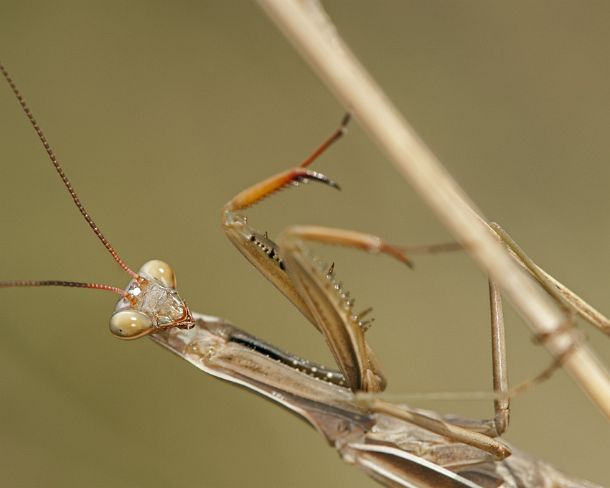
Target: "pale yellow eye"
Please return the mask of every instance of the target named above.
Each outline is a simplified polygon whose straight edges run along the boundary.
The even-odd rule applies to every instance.
[[[140,272],[146,274],[162,283],[165,286],[175,289],[176,287],[176,279],[175,274],[170,265],[163,261],[159,260],[150,260],[143,265],[140,269]]]
[[[110,329],[113,335],[122,338],[136,338],[148,334],[151,330],[153,326],[152,320],[148,315],[136,310],[121,310],[113,314],[110,321]]]

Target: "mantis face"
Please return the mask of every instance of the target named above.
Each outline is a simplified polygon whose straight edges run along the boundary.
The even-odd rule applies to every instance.
[[[112,334],[119,338],[126,339],[135,339],[173,327],[186,328],[192,327],[194,322],[189,308],[176,291],[176,280],[174,270],[166,263],[159,260],[151,260],[144,264],[138,272],[138,277],[131,280],[125,291],[125,295],[118,302],[110,321],[110,329]]]

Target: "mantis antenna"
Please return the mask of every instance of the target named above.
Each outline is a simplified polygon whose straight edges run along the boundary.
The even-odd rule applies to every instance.
[[[68,191],[74,203],[89,226],[119,266],[133,278],[126,289],[104,284],[57,280],[30,280],[0,281],[0,288],[19,287],[60,286],[112,291],[122,296],[110,321],[111,332],[118,337],[128,339],[137,338],[172,327],[190,328],[194,324],[191,313],[187,305],[178,295],[175,289],[175,276],[172,268],[163,261],[155,260],[147,262],[137,274],[124,262],[106,238],[85,208],[64,171],[38,123],[13,80],[4,66],[0,62],[0,70],[34,129],[61,180]]]
[[[45,136],[36,119],[29,108],[14,81],[4,66],[0,62],[0,70],[18,101],[20,105],[34,129],[53,165],[79,211],[95,234],[122,269],[135,279],[139,278],[138,274],[129,268],[103,234],[80,200],[73,186],[64,171],[48,141]],[[12,286],[73,286],[116,291],[116,287],[108,287],[105,285],[98,285],[86,283],[70,284],[74,282],[60,281],[40,281],[36,282],[14,281]]]

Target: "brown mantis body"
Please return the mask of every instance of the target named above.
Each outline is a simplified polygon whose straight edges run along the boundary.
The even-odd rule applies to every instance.
[[[519,453],[511,455],[508,446],[490,437],[500,434],[506,428],[508,407],[504,396],[496,402],[496,420],[478,422],[444,419],[433,413],[394,406],[381,401],[363,403],[354,396],[354,391],[378,392],[386,386],[379,364],[365,340],[364,313],[353,313],[353,304],[335,279],[332,267],[322,266],[309,256],[303,242],[309,240],[349,246],[387,254],[409,264],[404,251],[375,236],[349,231],[311,226],[290,228],[283,232],[275,243],[249,226],[241,211],[288,184],[314,180],[335,186],[331,180],[305,168],[342,133],[343,127],[299,167],[272,177],[238,194],[223,208],[223,224],[226,232],[242,253],[293,302],[324,336],[340,368],[339,373],[282,352],[214,317],[192,314],[175,290],[175,276],[164,262],[149,262],[137,274],[127,267],[109,244],[85,210],[6,71],[2,68],[79,210],[113,257],[134,278],[126,290],[104,285],[53,280],[1,282],[0,286],[36,286],[59,285],[109,290],[123,295],[111,322],[111,332],[120,337],[135,338],[147,335],[206,372],[261,393],[303,416],[335,446],[346,460],[360,466],[375,479],[389,486],[445,486],[468,487],[507,486],[543,486],[546,482],[559,486],[594,486],[588,483],[570,480],[549,466]],[[507,384],[503,379],[505,365],[501,345],[494,354],[497,392],[507,394]],[[496,340],[502,328],[496,292],[492,290]]]
[[[598,485],[569,478],[551,466],[516,449],[505,460],[496,460],[492,455],[470,445],[461,443],[391,415],[371,412],[349,389],[321,379],[324,374],[334,379],[340,377],[337,373],[305,360],[281,352],[219,318],[194,314],[196,326],[189,330],[172,329],[150,336],[153,340],[208,374],[238,385],[263,396],[295,413],[315,428],[338,452],[344,461],[358,466],[370,476],[385,486],[419,488],[447,487],[458,488],[489,488],[493,487],[520,488],[538,487],[593,488]],[[425,417],[444,423],[444,419],[433,412],[415,411]]]

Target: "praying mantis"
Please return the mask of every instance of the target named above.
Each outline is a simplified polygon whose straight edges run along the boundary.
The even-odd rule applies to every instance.
[[[66,286],[112,291],[121,296],[110,322],[111,331],[115,336],[132,339],[148,336],[208,373],[251,389],[281,404],[305,418],[336,447],[345,460],[358,465],[375,479],[389,486],[440,486],[485,487],[504,482],[508,486],[538,486],[550,480],[568,486],[593,487],[591,483],[572,481],[549,466],[510,449],[506,444],[494,438],[506,428],[508,412],[505,364],[501,345],[495,352],[496,416],[493,421],[483,422],[445,419],[433,413],[390,404],[381,400],[361,401],[353,394],[357,392],[377,392],[384,389],[385,381],[381,368],[364,337],[367,324],[363,319],[368,310],[354,314],[353,304],[335,278],[334,267],[321,265],[311,257],[305,247],[307,240],[360,248],[370,252],[383,253],[410,265],[409,257],[403,250],[373,235],[316,226],[296,226],[286,229],[275,242],[249,225],[243,211],[287,185],[309,181],[315,181],[336,187],[335,183],[322,174],[307,168],[344,131],[346,122],[317,150],[299,166],[273,176],[239,193],[223,207],[222,222],[226,233],[238,248],[322,333],[339,367],[339,372],[283,352],[218,318],[192,312],[176,291],[175,275],[166,263],[156,260],[147,262],[137,273],[128,267],[101,232],[84,207],[6,70],[0,68],[35,129],[56,169],[82,215],[117,263],[133,278],[125,289],[108,285],[54,280],[1,282],[2,287]],[[494,342],[501,342],[502,328],[499,295],[491,286]],[[536,275],[539,271],[499,227],[494,227],[497,233],[527,268]],[[569,294],[568,305],[591,318],[591,309]],[[602,327],[605,319],[597,317],[593,322]],[[547,284],[547,278],[537,274],[542,283]]]

